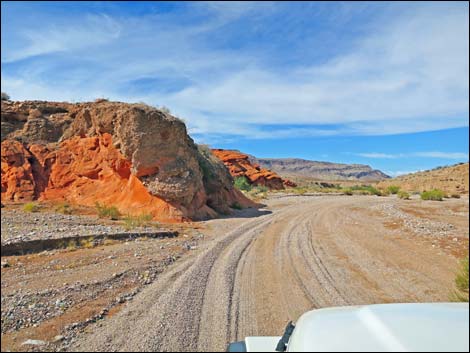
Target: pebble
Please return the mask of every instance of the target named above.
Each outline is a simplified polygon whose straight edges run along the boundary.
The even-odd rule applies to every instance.
[[[64,337],[63,335],[57,335],[54,337],[52,342],[55,342],[53,343],[61,341],[65,338]]]
[[[41,340],[28,339],[21,344],[24,345],[33,345],[35,346],[48,344],[46,343],[48,342]]]

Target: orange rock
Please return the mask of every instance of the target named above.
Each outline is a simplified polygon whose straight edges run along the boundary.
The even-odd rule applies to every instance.
[[[34,199],[35,195],[35,190],[36,184],[34,179],[32,167],[30,161],[32,157],[31,153],[18,141],[7,140],[1,143],[1,187],[2,201],[8,200],[17,201],[29,201]]]
[[[2,102],[2,164],[1,191],[3,203],[34,200],[66,200],[71,203],[92,206],[97,202],[118,207],[122,213],[136,214],[151,213],[155,219],[166,221],[194,220],[207,218],[231,212],[231,207],[235,204],[247,207],[257,206],[234,187],[232,177],[221,161],[208,152],[201,151],[187,133],[184,123],[174,116],[158,109],[142,104],[130,104],[104,101],[73,104],[36,101],[14,102]]]
[[[89,137],[74,137],[61,143],[57,150],[50,150],[44,145],[31,145],[28,150],[20,141],[4,140],[1,147],[2,153],[2,201],[28,201],[36,199],[54,201],[66,201],[72,204],[95,206],[96,202],[117,207],[121,213],[134,215],[145,214],[152,214],[154,219],[169,222],[214,217],[218,214],[205,203],[237,203],[243,206],[255,205],[234,189],[215,194],[218,199],[209,200],[203,188],[198,192],[189,206],[166,201],[150,193],[137,176],[131,174],[131,164],[113,145],[109,133],[101,136]]]
[[[284,186],[295,186],[295,184],[288,180],[284,180],[278,175],[270,170],[261,168],[258,164],[252,164],[249,160],[249,156],[238,151],[218,149],[212,149],[213,154],[219,158],[227,167],[233,177],[245,176],[251,184],[268,187],[268,188],[277,190],[284,189]]]

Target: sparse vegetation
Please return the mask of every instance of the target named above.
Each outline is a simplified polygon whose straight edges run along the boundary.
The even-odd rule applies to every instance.
[[[28,202],[30,203],[27,203],[23,206],[23,210],[26,212],[37,212],[39,211],[39,207],[36,203],[32,202]]]
[[[421,199],[424,200],[442,201],[445,196],[445,194],[443,191],[436,189],[434,189],[430,191],[423,191],[421,194]]]
[[[247,193],[248,197],[255,201],[258,201],[266,198],[268,194],[269,189],[265,186],[255,186]]]
[[[374,187],[370,185],[364,185],[358,186],[360,185],[355,185],[350,188],[352,192],[353,191],[357,191],[358,194],[367,195],[374,195],[381,196],[381,192],[377,189]]]
[[[93,248],[95,245],[93,237],[89,237],[80,240],[80,247],[87,248]]]
[[[169,108],[165,106],[161,105],[163,106],[158,107],[158,109],[167,114],[171,114],[171,112]]]
[[[399,192],[400,188],[400,187],[395,185],[391,185],[387,187],[387,191],[391,194],[397,194]]]
[[[352,192],[351,188],[345,188],[344,187],[343,192],[345,195],[349,195],[349,196],[353,195],[353,190]]]
[[[135,216],[128,214],[127,216],[123,218],[124,223],[124,227],[127,229],[132,229],[138,227],[144,226],[145,225],[153,219],[153,216],[150,214],[143,214]]]
[[[455,281],[456,289],[451,296],[451,300],[461,302],[469,302],[469,258],[468,256],[461,261],[461,265],[459,271],[456,276]]]
[[[118,207],[112,206],[107,206],[99,203],[99,202],[95,202],[95,207],[97,211],[100,218],[108,218],[112,220],[117,220],[120,218],[121,214],[117,208]]]
[[[244,176],[239,176],[241,177],[236,177],[234,180],[234,186],[238,189],[244,191],[250,191],[252,188],[251,184],[249,184],[248,179]]]
[[[410,198],[410,194],[405,191],[399,191],[397,194],[397,195],[400,199],[409,200]]]
[[[64,214],[69,215],[73,214],[74,210],[70,204],[66,203],[60,203],[55,209],[56,212]]]
[[[380,196],[388,196],[390,195],[390,191],[387,189],[382,189],[380,190],[381,194]]]
[[[233,209],[241,210],[243,208],[238,202],[234,202],[230,207]]]

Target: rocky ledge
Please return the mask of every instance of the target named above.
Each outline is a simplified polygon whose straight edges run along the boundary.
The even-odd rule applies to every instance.
[[[100,100],[93,102],[73,104],[69,103],[34,101],[14,102],[2,100],[1,189],[2,203],[38,200],[66,201],[72,204],[92,206],[97,202],[115,206],[126,214],[152,214],[154,219],[164,221],[175,221],[204,219],[231,212],[230,205],[255,206],[243,194],[233,187],[233,179],[221,161],[214,157],[208,149],[196,145],[187,133],[185,124],[179,119],[161,110],[142,104],[131,104]]]
[[[261,168],[260,165],[251,163],[249,158],[250,156],[234,150],[214,149],[212,151],[226,166],[229,170],[231,175],[235,177],[245,176],[250,184],[258,186],[264,186],[270,189],[279,190],[284,189],[285,186],[293,187],[296,186],[293,182],[286,179],[282,179],[279,175],[267,169]]]

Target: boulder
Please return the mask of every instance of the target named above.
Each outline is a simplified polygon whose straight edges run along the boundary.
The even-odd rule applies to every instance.
[[[98,102],[76,104],[32,101],[9,104],[4,117],[2,104],[2,122],[10,123],[15,129],[6,135],[2,143],[2,202],[37,199],[46,200],[67,200],[71,203],[92,206],[97,202],[117,206],[122,213],[136,214],[150,213],[157,219],[167,221],[203,219],[230,212],[230,205],[237,203],[243,206],[256,206],[233,187],[233,179],[220,160],[205,156],[187,133],[185,125],[181,120],[155,108],[142,104],[131,104],[102,100]]]

